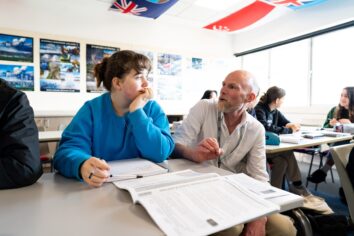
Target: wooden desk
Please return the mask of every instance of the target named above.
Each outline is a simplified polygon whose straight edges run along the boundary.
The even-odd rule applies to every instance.
[[[322,144],[328,144],[343,141],[350,140],[354,137],[351,135],[347,135],[349,136],[333,137],[322,137],[311,139],[303,138],[298,144],[288,143],[280,143],[280,145],[266,145],[266,153],[271,154],[269,153],[274,153],[292,150],[299,148],[301,148],[315,146]]]
[[[146,236],[155,235],[163,235],[162,231],[157,227],[142,206],[133,204],[130,195],[127,191],[120,190],[110,183],[105,184],[99,188],[92,188],[85,184],[73,179],[68,179],[58,174],[49,173],[43,175],[36,184],[24,188],[5,190],[0,190],[0,235],[52,236],[77,235],[87,236],[108,235],[142,235]],[[229,174],[230,172],[205,164],[196,164],[186,160],[180,159],[169,161],[169,167],[171,171],[183,170],[189,168],[201,172],[216,172],[222,175]],[[300,201],[297,207],[303,203]]]
[[[56,142],[60,141],[62,134],[63,131],[39,131],[39,142]]]

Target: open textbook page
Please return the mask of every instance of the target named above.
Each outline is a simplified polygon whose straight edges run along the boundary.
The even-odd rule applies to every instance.
[[[128,179],[132,179],[155,175],[166,173],[168,172],[168,169],[161,167],[160,165],[148,160],[140,158],[135,158],[131,159],[127,159],[108,162],[110,167],[110,171],[111,177],[106,181],[109,182]]]
[[[240,184],[258,196],[263,199],[268,200],[280,206],[280,212],[296,208],[303,206],[304,198],[300,196],[278,188],[271,186],[270,184],[261,182],[252,178],[247,175],[243,174],[233,174],[224,177],[232,182]]]
[[[259,197],[245,188],[214,173],[203,174],[188,170],[176,172],[136,179],[113,182],[117,187],[128,190],[132,197],[134,203],[140,203],[150,215],[155,222],[166,235],[207,235],[233,226],[239,224],[251,221],[259,217],[267,215],[271,213],[279,211],[279,206]]]

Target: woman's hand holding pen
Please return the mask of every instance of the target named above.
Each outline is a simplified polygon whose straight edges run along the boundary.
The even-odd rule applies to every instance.
[[[92,157],[85,161],[81,167],[80,172],[82,177],[85,182],[92,186],[97,187],[101,186],[108,178],[110,173],[109,170],[110,170],[109,165],[105,162],[107,161],[94,157]]]
[[[144,107],[149,100],[153,98],[153,92],[151,88],[150,88],[147,87],[142,90],[141,90],[139,95],[133,100],[129,107],[129,111],[132,112],[133,112],[138,109]]]

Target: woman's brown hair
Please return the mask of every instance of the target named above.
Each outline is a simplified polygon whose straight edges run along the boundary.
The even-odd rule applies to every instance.
[[[115,53],[109,57],[104,58],[101,63],[96,64],[94,68],[94,74],[97,84],[98,88],[103,82],[103,86],[109,91],[111,91],[112,83],[112,79],[115,77],[122,80],[133,68],[137,73],[141,73],[145,68],[149,73],[151,69],[151,63],[149,59],[145,55],[137,53],[133,51],[129,50],[123,50]]]

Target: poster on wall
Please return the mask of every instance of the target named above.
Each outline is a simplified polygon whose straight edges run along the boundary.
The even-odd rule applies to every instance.
[[[30,91],[34,91],[34,67],[32,66],[18,65],[8,65],[0,64],[0,78],[4,79],[13,87],[20,90]]]
[[[177,76],[163,76],[158,79],[157,93],[160,100],[181,100],[183,96],[182,95],[183,92],[182,87],[182,78]]]
[[[19,36],[12,35],[0,34],[0,60],[12,61],[27,62],[33,62],[33,38],[29,37]]]
[[[191,58],[187,58],[187,69],[202,70],[203,68],[203,59],[201,58],[197,58],[193,57]]]
[[[149,86],[153,88],[154,86],[154,62],[155,64],[154,57],[154,53],[150,51],[144,51],[138,50],[135,52],[137,52],[144,55],[148,57],[151,62],[151,70],[149,74],[148,75]]]
[[[87,44],[86,47],[86,64],[87,62],[86,71],[86,86],[87,92],[100,92],[104,91],[103,83],[98,89],[96,86],[96,81],[94,75],[94,66],[102,61],[103,58],[111,56],[112,54],[120,50],[119,48],[113,47],[95,45]]]
[[[54,40],[40,39],[40,90],[43,91],[76,92],[80,92],[80,47],[79,43],[73,42],[58,41]]]
[[[169,54],[165,54],[159,53],[158,56],[157,61],[157,65],[158,73],[161,75],[169,75],[174,76],[179,75],[181,74],[182,62],[182,57],[179,55]]]

